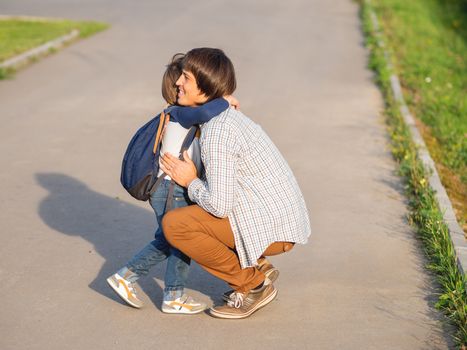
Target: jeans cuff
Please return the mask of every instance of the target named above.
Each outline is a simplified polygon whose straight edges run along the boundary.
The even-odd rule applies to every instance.
[[[124,266],[124,267],[120,269],[117,273],[127,281],[133,283],[137,281],[138,280],[140,276],[136,273],[131,270],[128,266]]]
[[[164,289],[163,298],[164,301],[171,301],[179,298],[183,295],[184,289],[179,287],[168,287]]]

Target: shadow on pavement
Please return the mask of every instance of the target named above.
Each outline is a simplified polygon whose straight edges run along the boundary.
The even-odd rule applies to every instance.
[[[39,214],[43,221],[50,227],[57,231],[67,235],[81,237],[94,245],[96,252],[106,260],[96,277],[88,286],[95,291],[114,300],[120,300],[106,283],[106,278],[126,263],[131,257],[151,240],[155,231],[155,217],[153,212],[108,196],[95,192],[80,181],[65,174],[51,173],[40,173],[35,175],[38,183],[50,193],[39,204]],[[217,300],[226,287],[225,283],[209,275],[196,264],[193,261],[187,288],[197,290]],[[164,281],[165,262],[153,269],[146,278],[139,279],[139,286],[159,309],[162,298],[162,291],[158,284],[151,277],[155,277],[160,280]]]

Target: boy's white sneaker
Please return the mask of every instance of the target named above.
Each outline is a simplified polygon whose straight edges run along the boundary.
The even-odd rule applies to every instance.
[[[134,283],[128,281],[117,273],[107,278],[107,282],[118,295],[127,303],[132,306],[136,308],[140,308],[143,306],[143,302],[138,298],[135,287],[134,288]]]
[[[199,313],[203,311],[207,308],[207,305],[201,302],[197,302],[191,297],[185,294],[182,295],[182,296],[173,300],[164,300],[162,304],[162,312],[166,313],[179,314],[195,314]]]

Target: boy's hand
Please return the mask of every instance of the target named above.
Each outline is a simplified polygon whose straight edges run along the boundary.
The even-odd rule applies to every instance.
[[[169,153],[165,153],[160,159],[160,165],[162,170],[169,176],[178,184],[183,187],[187,188],[192,181],[197,178],[197,170],[195,165],[188,155],[188,151],[184,151],[183,156],[185,160],[180,160]]]
[[[231,107],[235,108],[237,110],[241,109],[240,108],[240,104],[238,100],[233,96],[232,95],[228,95],[223,97],[226,101],[227,100]]]

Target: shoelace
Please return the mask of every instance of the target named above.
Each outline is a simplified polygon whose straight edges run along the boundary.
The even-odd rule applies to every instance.
[[[244,295],[241,293],[235,292],[231,294],[230,299],[227,303],[228,306],[236,308],[239,308],[243,306],[244,299]]]

